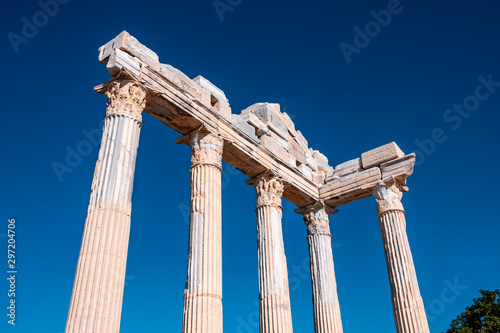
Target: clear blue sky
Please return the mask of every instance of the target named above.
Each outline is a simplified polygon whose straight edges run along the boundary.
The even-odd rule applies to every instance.
[[[191,77],[201,74],[225,91],[235,114],[255,102],[279,102],[314,148],[327,155],[332,166],[359,156],[363,152],[395,140],[406,153],[417,151],[420,159],[403,200],[407,213],[407,228],[422,295],[428,311],[431,333],[445,331],[451,320],[478,296],[478,290],[500,287],[498,193],[500,82],[499,1],[457,1],[403,0],[399,6],[386,0],[366,1],[232,1],[231,10],[219,15],[210,0],[97,2],[73,0],[65,1],[51,17],[37,14],[42,8],[35,0],[2,2],[0,25],[2,34],[2,88],[1,171],[0,276],[6,277],[6,247],[7,217],[17,219],[17,327],[7,326],[7,281],[0,282],[0,332],[64,332],[98,148],[96,144],[59,180],[52,168],[53,161],[65,163],[67,149],[77,149],[86,139],[83,131],[101,130],[107,100],[92,89],[110,76],[97,59],[97,49],[125,29],[158,54],[161,62],[173,65]],[[187,265],[189,185],[189,148],[173,142],[180,135],[148,115],[144,115],[135,179],[130,242],[121,332],[180,332]],[[395,333],[388,277],[373,197],[343,207],[331,220],[338,291],[345,332]],[[246,176],[225,165],[223,196],[223,299],[225,332],[258,333],[258,284],[254,190],[244,183]],[[306,227],[291,203],[285,201],[283,219],[284,240],[289,269],[294,332],[313,332],[313,324]],[[382,15],[384,27],[374,25],[372,13],[392,9],[390,22]],[[371,34],[370,41],[358,36],[355,42],[356,27]],[[40,26],[36,32],[22,26],[34,20]],[[476,91],[481,77],[494,82]],[[339,44],[343,43],[351,53],[348,62]],[[452,107],[465,102],[469,111]],[[453,291],[446,288],[449,283],[461,286]]]

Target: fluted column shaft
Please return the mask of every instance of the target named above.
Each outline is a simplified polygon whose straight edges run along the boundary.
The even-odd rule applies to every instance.
[[[188,136],[192,151],[190,229],[189,247],[188,270],[184,299],[183,324],[182,333],[222,333],[222,280],[221,205],[222,139],[214,135],[198,130]]]
[[[310,266],[312,283],[313,301],[314,325],[316,333],[339,333],[343,332],[340,310],[337,292],[337,287],[335,275],[329,223],[329,214],[337,212],[320,202],[295,211],[304,215],[304,220],[308,228],[308,238],[310,258]]]
[[[259,282],[259,294],[260,302],[259,311],[260,333],[293,333],[291,313],[287,267],[283,240],[281,219],[282,215],[281,197],[283,192],[284,184],[280,179],[269,173],[265,173],[247,182],[254,185],[256,191],[257,201],[256,212],[257,216]]]
[[[402,204],[401,204],[402,192],[407,191],[406,187],[396,182],[391,184],[383,184],[375,186],[374,193],[377,203],[378,216],[385,253],[391,290],[393,309],[397,333],[428,333],[429,329],[422,298],[420,294],[416,273],[408,240],[406,230],[405,212]]]
[[[136,158],[142,120],[141,113],[145,105],[146,90],[136,82],[125,80],[117,80],[110,83],[106,95],[108,99],[107,116],[104,123],[102,140],[93,180],[90,201],[77,268],[65,333],[115,333],[119,332],[130,227],[131,200]]]

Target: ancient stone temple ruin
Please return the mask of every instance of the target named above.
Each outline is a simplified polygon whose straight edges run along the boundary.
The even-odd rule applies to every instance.
[[[66,327],[66,333],[119,333],[130,225],[131,201],[135,165],[143,110],[183,135],[176,142],[191,147],[191,188],[190,233],[187,279],[184,296],[182,333],[219,333],[223,332],[222,317],[221,167],[222,159],[248,176],[247,183],[255,188],[258,250],[260,333],[292,333],[292,322],[287,269],[282,232],[282,197],[299,207],[294,211],[303,215],[307,228],[313,296],[314,329],[316,333],[339,333],[343,331],[335,277],[328,216],[337,212],[335,208],[373,195],[376,201],[389,278],[397,333],[423,333],[429,330],[406,232],[405,212],[401,202],[402,194],[407,191],[406,178],[412,174],[415,161],[415,154],[405,155],[394,142],[361,154],[359,158],[331,167],[326,157],[317,150],[313,150],[287,114],[281,112],[279,104],[261,103],[252,105],[238,114],[233,113],[224,92],[201,76],[191,79],[172,66],[160,63],[157,55],[124,31],[99,49],[99,61],[105,65],[112,78],[94,89],[108,98],[102,141],[95,170],[89,206]]]

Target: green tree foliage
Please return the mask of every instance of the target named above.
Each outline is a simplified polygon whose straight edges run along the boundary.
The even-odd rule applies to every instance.
[[[482,296],[478,298],[474,298],[472,306],[466,307],[465,311],[454,319],[446,333],[500,333],[500,292],[497,288],[495,291],[479,290]]]

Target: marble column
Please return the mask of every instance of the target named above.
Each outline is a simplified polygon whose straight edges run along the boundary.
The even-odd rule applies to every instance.
[[[329,223],[329,215],[338,212],[321,202],[302,208],[296,210],[297,213],[304,215],[304,220],[307,226],[310,258],[310,266],[312,283],[313,301],[314,325],[316,333],[339,333],[343,332],[342,324],[337,292],[337,288],[335,275]]]
[[[92,184],[90,201],[78,263],[66,327],[66,333],[119,333],[130,227],[131,200],[136,158],[142,121],[141,113],[145,106],[146,90],[139,84],[133,81],[119,79],[111,82],[107,89],[108,104],[101,145]]]
[[[408,190],[405,185],[397,180],[387,184],[380,184],[375,187],[373,191],[377,204],[378,216],[385,253],[391,290],[393,309],[397,333],[428,333],[429,329],[422,299],[419,290],[416,273],[408,240],[406,230],[405,212],[401,202],[402,194]]]
[[[289,333],[293,331],[292,324],[287,267],[283,240],[281,219],[282,215],[281,199],[284,188],[284,184],[282,180],[271,172],[266,172],[247,181],[247,184],[252,184],[255,188],[257,200],[256,210],[257,216],[258,254],[259,280],[259,294],[260,302],[259,311],[260,333]]]
[[[188,272],[184,295],[183,326],[182,333],[222,333],[222,271],[221,218],[221,184],[223,140],[219,137],[200,129],[176,141],[180,143],[186,143],[190,145],[192,150],[191,161],[191,194]]]

